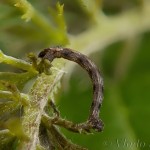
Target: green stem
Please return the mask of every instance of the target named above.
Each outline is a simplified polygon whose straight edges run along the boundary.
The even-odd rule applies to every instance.
[[[36,9],[26,0],[18,1],[20,0],[15,0],[15,6],[19,9],[20,9],[21,12],[23,12],[22,19],[26,19],[24,20],[29,21],[31,19],[34,24],[41,30],[38,31],[42,31],[42,33],[44,36],[46,41],[48,41],[48,43],[53,43],[53,42],[57,44],[62,43],[60,44],[64,44],[68,43],[68,38],[66,32],[67,31],[63,28],[59,28],[53,25],[53,23],[52,23],[43,15]],[[56,13],[57,15],[57,12]],[[52,41],[53,40],[55,41]]]
[[[9,56],[5,55],[0,49],[0,62],[8,64],[14,66],[23,70],[26,70],[27,71],[36,73],[37,72],[32,66],[32,65],[27,62],[20,59],[16,59],[16,58]]]
[[[91,29],[85,31],[77,36],[70,36],[70,40],[71,46],[74,49],[81,51],[85,51],[85,54],[89,55],[89,54],[100,50],[113,43],[117,41],[128,39],[128,38],[136,36],[146,31],[150,31],[150,16],[149,18],[150,10],[150,3],[148,0],[143,7],[139,12],[139,8],[134,9],[116,16],[110,17],[100,16],[99,12],[95,18],[97,18],[97,24],[91,27]]]
[[[29,107],[25,107],[24,110],[24,115],[23,120],[22,122],[25,133],[30,137],[30,140],[28,142],[26,141],[20,143],[20,149],[23,150],[30,149],[35,150],[38,142],[39,126],[41,122],[41,118],[43,113],[44,113],[44,108],[47,103],[48,99],[49,92],[52,97],[54,90],[59,83],[57,82],[60,82],[60,78],[62,77],[63,73],[62,71],[57,71],[52,69],[52,75],[50,76],[43,74],[40,75],[37,79],[30,93],[29,92],[31,104]],[[62,63],[61,65],[63,65]]]

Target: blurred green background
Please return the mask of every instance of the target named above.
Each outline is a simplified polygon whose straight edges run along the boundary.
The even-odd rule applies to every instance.
[[[105,91],[104,92],[104,99],[100,115],[105,124],[104,132],[90,135],[79,135],[62,129],[66,136],[73,142],[93,150],[146,150],[150,149],[150,85],[150,39],[149,24],[145,28],[133,35],[118,39],[107,44],[103,48],[95,47],[92,53],[91,51],[89,56],[97,65],[100,69],[103,75]],[[96,19],[103,23],[104,20],[95,15],[94,9],[88,9],[95,3],[100,14],[113,22],[113,18],[118,17],[122,14],[130,11],[136,8],[140,12],[146,9],[150,10],[150,6],[145,7],[145,3],[150,4],[147,0],[110,0],[96,1],[89,0],[85,1],[77,0],[72,1],[66,0],[62,0],[59,2],[64,4],[64,15],[66,23],[68,36],[69,41],[63,30],[56,26],[56,31],[47,33],[43,31],[42,26],[40,29],[40,22],[38,25],[33,20],[26,22],[21,17],[22,13],[14,6],[12,1],[6,0],[0,0],[0,49],[7,54],[15,57],[24,58],[28,52],[33,52],[37,53],[43,48],[54,45],[65,45],[73,42],[72,37],[76,38],[83,33],[87,33],[90,29],[95,28],[94,24]],[[73,71],[70,69],[66,70],[67,73],[62,83],[62,87],[59,92],[56,99],[58,107],[63,117],[76,122],[81,122],[87,118],[88,114],[88,110],[91,103],[92,95],[92,88],[90,80],[87,74],[78,66],[74,66]],[[48,20],[55,26],[53,19],[49,13],[48,6],[51,12],[55,10],[56,1],[52,0],[37,1],[35,0],[29,0],[33,7]],[[1,70],[9,71],[11,69],[1,64],[0,66]],[[112,31],[106,28],[105,29],[101,28],[102,31],[107,30],[107,34],[112,34]],[[119,26],[124,30],[124,24],[122,23],[120,18]],[[77,43],[76,46],[79,50],[84,47]],[[150,18],[147,17],[147,22],[150,22]],[[86,42],[92,43],[95,39]],[[86,10],[86,4],[90,4]],[[85,49],[85,55],[89,51]],[[71,76],[67,75],[71,72]],[[59,33],[62,38],[59,38]],[[57,31],[58,36],[55,35]]]

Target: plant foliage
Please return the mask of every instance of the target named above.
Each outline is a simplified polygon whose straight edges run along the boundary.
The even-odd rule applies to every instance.
[[[52,149],[81,150],[87,149],[95,150],[100,149],[105,150],[109,149],[114,150],[118,149],[123,150],[147,150],[150,144],[149,142],[150,134],[149,130],[150,122],[148,121],[150,116],[149,105],[150,74],[149,70],[150,58],[149,60],[150,37],[149,33],[150,27],[150,4],[149,0],[137,1],[116,1],[112,4],[110,0],[106,1],[96,0],[73,0],[75,1],[63,0],[56,3],[55,1],[13,0],[2,0],[0,3],[0,63],[1,63],[0,82],[0,149],[16,149],[23,150],[27,149],[34,150]],[[37,53],[41,49],[54,45],[68,46],[73,49],[81,51],[87,55],[92,54],[93,58],[101,65],[105,83],[105,94],[104,103],[101,112],[102,117],[105,123],[105,128],[103,132],[90,135],[80,133],[87,133],[81,130],[76,130],[81,134],[75,134],[60,127],[68,128],[75,127],[75,122],[82,122],[88,115],[87,109],[90,105],[91,90],[88,85],[86,75],[74,72],[71,81],[71,85],[68,93],[61,92],[61,79],[65,72],[64,67],[68,73],[75,69],[72,64],[66,63],[66,60],[58,59],[52,64],[47,61],[42,61],[33,53],[28,54],[28,61],[20,58],[31,52]],[[59,105],[60,114],[55,105],[50,104],[50,100],[61,99],[57,102]],[[84,148],[72,143],[69,139],[88,148]],[[55,97],[55,93],[60,93],[61,96]],[[68,118],[74,122],[60,118]],[[82,83],[88,88],[83,89]],[[93,55],[97,52],[97,56]],[[65,80],[65,87],[67,83]],[[84,99],[89,100],[85,102]],[[17,59],[18,55],[20,59]]]

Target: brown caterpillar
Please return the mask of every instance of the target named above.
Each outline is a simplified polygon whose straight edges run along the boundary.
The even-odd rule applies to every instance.
[[[86,56],[81,53],[68,48],[54,47],[56,48],[47,48],[40,52],[38,56],[41,58],[46,59],[47,59],[51,62],[56,58],[62,58],[78,63],[81,67],[87,71],[92,81],[93,85],[93,100],[91,105],[90,114],[88,120],[86,124],[88,126],[90,125],[92,128],[97,130],[98,131],[102,131],[103,127],[103,123],[99,118],[99,114],[100,108],[102,104],[103,96],[103,80],[101,76],[100,72],[95,64]]]

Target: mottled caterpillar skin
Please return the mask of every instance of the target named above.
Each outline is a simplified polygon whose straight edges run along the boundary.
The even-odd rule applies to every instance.
[[[102,131],[103,127],[103,123],[99,118],[99,114],[100,108],[102,104],[103,96],[103,80],[99,71],[96,65],[86,56],[82,54],[81,53],[68,48],[64,48],[57,47],[53,48],[47,48],[43,50],[43,51],[39,53],[39,57],[44,58],[42,59],[47,59],[51,62],[56,58],[62,58],[78,63],[81,67],[87,71],[92,81],[93,85],[93,100],[91,106],[89,118],[87,122],[87,123],[91,125],[93,129],[95,129],[98,131]]]

